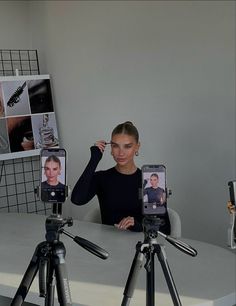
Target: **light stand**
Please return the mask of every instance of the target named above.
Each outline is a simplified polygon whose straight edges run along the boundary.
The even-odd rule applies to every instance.
[[[144,255],[146,258],[146,262],[145,266],[146,272],[146,306],[155,306],[155,285],[154,262],[154,257],[156,253],[160,263],[168,286],[174,306],[182,306],[174,281],[167,260],[166,254],[164,250],[164,246],[157,243],[158,233],[162,236],[170,243],[180,250],[193,257],[197,255],[197,251],[185,243],[162,233],[159,230],[162,220],[154,216],[146,216],[143,221],[144,233],[144,242],[138,242],[136,246],[136,251],[129,274],[123,294],[123,298],[121,306],[129,306],[135,288],[135,284],[138,276],[138,273],[142,267],[143,263]]]
[[[72,306],[69,284],[66,267],[65,258],[66,250],[64,245],[60,240],[60,234],[64,233],[67,236],[73,239],[78,244],[93,254],[103,259],[108,259],[108,253],[103,249],[89,241],[80,237],[72,235],[63,229],[64,225],[72,226],[73,222],[72,218],[63,219],[61,215],[62,213],[62,203],[53,203],[52,214],[46,220],[45,227],[46,225],[46,234],[45,236],[46,240],[38,244],[32,258],[14,297],[11,303],[11,306],[20,306],[24,301],[37,272],[39,272],[39,296],[45,298],[45,306],[54,306],[54,294],[55,284],[56,284],[58,299],[60,306]]]

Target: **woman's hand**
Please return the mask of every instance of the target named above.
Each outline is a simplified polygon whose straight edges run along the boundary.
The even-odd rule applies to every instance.
[[[125,230],[129,228],[130,226],[134,226],[134,218],[129,216],[125,218],[124,218],[117,224],[115,224],[115,228],[116,227],[119,229]]]
[[[102,153],[103,153],[107,144],[108,143],[104,140],[98,140],[98,142],[97,140],[95,144],[94,142],[94,146],[97,146],[100,150]]]

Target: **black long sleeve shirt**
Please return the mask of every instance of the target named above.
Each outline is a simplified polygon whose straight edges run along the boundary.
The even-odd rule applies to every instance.
[[[129,216],[134,217],[135,224],[128,229],[134,231],[142,231],[142,221],[143,217],[142,212],[142,199],[140,198],[139,191],[142,186],[142,177],[141,170],[138,168],[135,173],[129,175],[118,172],[114,167],[104,171],[95,171],[98,164],[102,157],[102,154],[98,147],[94,146],[91,149],[91,157],[88,164],[73,189],[71,197],[71,201],[75,204],[79,205],[83,205],[87,203],[96,195],[97,195],[99,202],[102,222],[103,224],[112,225],[117,224],[125,217]]]

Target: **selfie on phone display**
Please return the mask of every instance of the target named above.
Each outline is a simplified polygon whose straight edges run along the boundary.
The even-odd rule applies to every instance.
[[[43,149],[41,153],[41,170],[42,168],[41,175],[41,200],[47,202],[64,202],[66,198],[66,154],[64,149]]]
[[[149,215],[149,214],[154,215],[162,215],[166,213],[166,184],[165,171],[165,167],[161,165],[147,165],[142,167],[143,181],[143,213]]]

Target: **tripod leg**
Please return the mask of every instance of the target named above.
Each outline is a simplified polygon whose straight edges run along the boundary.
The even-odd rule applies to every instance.
[[[54,305],[54,301],[55,283],[55,273],[54,268],[52,262],[52,257],[51,253],[50,256],[49,260],[47,264],[46,279],[46,285],[45,302],[45,306],[52,306]]]
[[[41,249],[44,247],[45,243],[44,241],[37,246],[29,265],[26,271],[14,297],[11,303],[11,306],[18,306],[22,305],[33,281],[38,270],[40,257],[41,255]]]
[[[68,278],[65,261],[65,255],[66,251],[64,246],[62,242],[60,242],[55,245],[53,252],[53,264],[55,268],[56,283],[57,287],[57,291],[59,303],[62,306],[72,306],[71,296],[70,291]]]
[[[142,267],[143,259],[144,255],[140,251],[140,243],[138,243],[136,247],[136,251],[129,274],[124,291],[123,296],[124,296],[122,302],[121,306],[128,306],[133,295],[138,274],[138,273]]]
[[[155,252],[151,251],[150,252],[146,254],[147,261],[145,265],[145,268],[147,272],[146,275],[146,306],[154,306],[155,304],[155,283],[154,260],[154,253]]]
[[[180,306],[182,305],[176,288],[167,260],[165,251],[163,246],[157,244],[155,247],[157,255],[157,256],[161,264],[162,269],[168,286],[171,296],[174,306]]]

